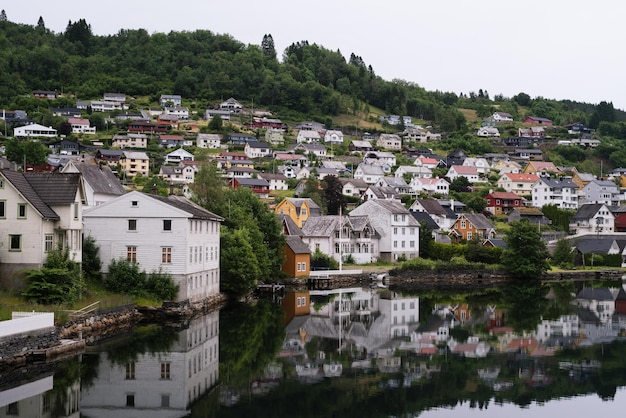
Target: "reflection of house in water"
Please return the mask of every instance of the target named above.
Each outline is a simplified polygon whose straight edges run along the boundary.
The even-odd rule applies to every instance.
[[[562,346],[572,342],[572,338],[574,339],[578,338],[579,328],[579,318],[575,315],[563,315],[555,320],[541,320],[537,326],[535,337],[540,344],[546,344],[552,346],[557,345]]]
[[[596,316],[598,320],[604,323],[611,321],[615,312],[619,313],[626,314],[626,292],[621,288],[584,288],[576,295],[575,304],[580,307],[589,310]]]
[[[355,288],[348,288],[323,291],[311,291],[311,316],[306,322],[303,327],[308,335],[338,340],[340,349],[348,340],[358,347],[371,352],[389,343],[391,339],[402,336],[408,336],[417,327],[419,319],[419,298],[414,297],[408,298],[402,297],[394,293],[385,293],[385,296],[369,289]]]
[[[83,388],[81,405],[83,414],[92,417],[108,417],[133,413],[132,417],[182,417],[188,414],[192,403],[217,385],[218,380],[219,352],[219,310],[190,321],[188,328],[178,333],[177,338],[168,352],[138,353],[133,361],[122,364],[112,362],[105,352],[100,353],[99,369],[91,387]]]
[[[37,380],[22,384],[18,386],[0,389],[0,416],[37,417],[45,417],[52,416],[53,411],[63,411],[63,417],[71,417],[78,418],[80,415],[79,407],[80,397],[80,381],[78,380],[68,387],[65,391],[65,403],[62,409],[52,403],[58,400],[52,393],[53,385],[53,376],[48,376]]]

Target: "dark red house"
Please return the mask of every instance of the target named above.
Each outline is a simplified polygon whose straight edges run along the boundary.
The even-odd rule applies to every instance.
[[[521,207],[523,198],[511,192],[492,192],[486,195],[487,204],[486,209],[490,212],[495,215],[507,214],[513,210],[513,209]]]

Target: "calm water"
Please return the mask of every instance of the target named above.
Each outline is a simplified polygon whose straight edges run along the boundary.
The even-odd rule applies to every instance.
[[[421,417],[427,418],[556,416],[581,417],[614,413],[626,407],[626,345],[622,339],[626,325],[626,294],[619,283],[561,283],[510,287],[465,293],[413,292],[409,289],[356,288],[288,294],[274,300],[259,300],[257,304],[233,306],[181,324],[137,327],[133,333],[91,346],[84,353],[61,362],[28,367],[0,377],[0,416],[47,417]]]

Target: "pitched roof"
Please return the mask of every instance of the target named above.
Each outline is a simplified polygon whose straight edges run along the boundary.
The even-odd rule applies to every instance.
[[[309,217],[303,226],[302,231],[304,236],[315,237],[330,237],[333,232],[339,228],[340,217],[335,215],[325,216]]]
[[[573,220],[588,219],[593,217],[604,205],[602,204],[595,203],[593,204],[585,204],[580,206],[577,211],[572,218]]]
[[[82,174],[85,183],[89,184],[95,193],[115,195],[121,195],[126,192],[118,179],[107,165],[101,165],[81,163],[73,163],[74,167]]]
[[[485,197],[487,197],[491,196],[492,198],[499,199],[521,199],[521,197],[511,192],[491,192]]]
[[[223,218],[205,209],[199,205],[182,196],[171,195],[166,197],[152,194],[145,194],[153,198],[178,209],[182,210],[191,214],[194,219],[212,220],[220,222],[224,220]]]
[[[293,235],[302,236],[303,234],[302,230],[297,225],[291,218],[289,215],[279,214],[277,215],[282,223],[285,235]]]
[[[457,174],[462,175],[478,175],[477,167],[471,166],[454,165],[449,169],[454,169]]]
[[[519,182],[525,182],[532,183],[536,182],[539,178],[537,175],[529,173],[507,173],[503,175],[507,177],[512,181]]]
[[[614,301],[615,297],[613,293],[609,288],[600,288],[584,287],[577,295],[577,299],[597,300],[608,301]]]
[[[285,236],[286,246],[287,244],[294,254],[310,254],[311,252],[309,248],[302,240],[299,236],[291,235],[287,235],[289,236]]]
[[[417,199],[417,200],[428,214],[433,215],[447,216],[447,213],[443,206],[437,200],[433,199]]]
[[[79,189],[81,177],[80,173],[57,173],[42,172],[38,173],[25,173],[24,176],[33,189],[47,205],[67,205],[75,202],[76,195]]]
[[[427,229],[432,230],[436,230],[440,229],[436,222],[432,219],[428,213],[424,212],[411,212],[411,214],[421,226],[421,222],[425,222],[426,228]]]
[[[467,213],[460,216],[464,216],[475,228],[480,230],[495,229],[492,223],[487,219],[485,215],[481,214],[471,214]]]

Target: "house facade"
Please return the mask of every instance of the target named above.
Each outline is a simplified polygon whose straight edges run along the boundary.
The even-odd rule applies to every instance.
[[[244,152],[248,158],[259,158],[270,157],[272,154],[272,150],[270,145],[266,143],[256,141],[254,142],[249,142],[245,144],[244,148]]]
[[[389,150],[398,150],[398,151],[402,149],[402,140],[400,136],[395,134],[381,134],[376,141],[376,145],[381,148]]]
[[[122,170],[126,176],[130,177],[134,177],[138,174],[145,176],[149,176],[149,159],[148,155],[144,152],[134,151],[123,151],[122,157],[119,160],[120,165]]]
[[[507,173],[502,175],[500,179],[496,182],[497,187],[502,188],[508,192],[514,193],[519,196],[526,196],[532,194],[532,186],[540,179],[536,174],[514,173]]]
[[[571,219],[570,225],[569,227],[570,231],[576,235],[589,234],[600,234],[613,233],[615,230],[615,216],[607,205],[599,203],[593,203],[591,204],[585,204],[581,205]]]
[[[350,212],[350,216],[369,216],[370,223],[380,235],[379,250],[381,259],[390,261],[394,261],[400,258],[412,259],[419,257],[419,224],[406,208],[400,203],[384,200],[368,200]]]
[[[468,214],[464,213],[464,214],[459,215],[458,219],[454,222],[450,229],[451,234],[459,240],[465,240],[469,241],[476,238],[481,239],[493,238],[495,235],[495,228],[483,214]]]
[[[21,272],[25,269],[42,267],[47,258],[48,253],[58,248],[67,249],[71,260],[78,263],[82,262],[82,236],[83,230],[82,203],[85,199],[85,195],[81,175],[77,173],[25,173],[4,169],[0,173],[0,237],[2,241],[0,248],[0,279],[4,288],[21,289],[23,285]]]
[[[298,278],[303,277],[307,277],[310,275],[311,253],[309,248],[302,240],[299,236],[290,235],[285,237],[285,259],[281,270],[286,273],[290,277],[294,277]]]
[[[548,204],[554,204],[563,209],[578,209],[578,188],[570,179],[553,179],[542,177],[532,186],[532,206],[540,208]]]
[[[199,133],[196,139],[196,146],[199,148],[216,149],[220,148],[222,137],[218,134],[211,134]]]
[[[509,214],[512,210],[522,206],[522,198],[516,194],[511,192],[490,192],[485,196],[487,203],[486,210],[495,215]]]
[[[619,206],[623,198],[619,188],[614,182],[607,180],[596,180],[594,179],[582,187],[580,194],[580,203],[599,203],[611,206]]]
[[[128,133],[130,134],[116,134],[112,139],[112,147],[120,148],[121,149],[129,148],[146,149],[148,142],[148,135],[139,133],[137,134]]]
[[[470,166],[454,165],[447,171],[446,177],[452,182],[456,179],[460,177],[464,177],[471,183],[475,183],[480,181],[478,170],[474,167]]]
[[[57,130],[52,128],[37,124],[31,124],[14,128],[14,136],[18,138],[21,137],[47,137],[51,138],[58,137]]]
[[[311,217],[321,216],[321,209],[311,198],[284,198],[275,208],[275,213],[279,215],[287,215],[292,219],[299,228],[302,228],[305,222]]]
[[[111,261],[120,259],[139,264],[140,268],[148,272],[159,270],[170,274],[179,287],[177,301],[189,300],[198,301],[218,293],[220,288],[220,224],[223,219],[183,197],[177,196],[162,197],[133,191],[101,205],[86,210],[83,217],[85,225],[85,235],[93,237],[99,249],[103,272],[106,272]]]

